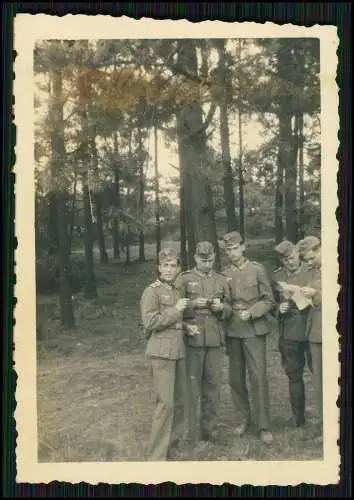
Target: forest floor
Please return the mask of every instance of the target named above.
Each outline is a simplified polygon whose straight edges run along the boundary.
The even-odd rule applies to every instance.
[[[37,344],[38,444],[38,461],[43,462],[137,461],[145,460],[154,406],[154,396],[147,362],[144,354],[145,340],[140,330],[139,302],[143,289],[155,279],[154,246],[146,245],[147,263],[132,262],[129,266],[115,260],[106,266],[97,263],[98,299],[86,301],[81,292],[75,296],[76,329],[67,333],[60,329],[57,306],[46,322],[45,336]],[[199,460],[251,460],[256,461],[279,460],[322,460],[322,445],[314,442],[315,425],[311,422],[315,418],[314,393],[308,368],[305,374],[307,401],[308,424],[304,429],[294,430],[287,426],[286,422],[290,415],[287,380],[280,363],[280,357],[277,347],[277,332],[276,327],[268,339],[268,368],[274,440],[273,446],[265,447],[253,433],[237,439],[233,438],[233,430],[238,414],[232,405],[227,378],[227,357],[224,355],[219,430],[220,438],[217,444],[208,444],[199,450]],[[260,243],[253,245],[253,257],[268,256],[266,252],[258,252],[264,246]],[[36,300],[57,304],[58,297],[38,296]],[[263,259],[263,263],[270,269],[274,267],[272,261]],[[177,453],[173,460],[184,460],[183,453]],[[133,250],[132,259],[136,257]]]

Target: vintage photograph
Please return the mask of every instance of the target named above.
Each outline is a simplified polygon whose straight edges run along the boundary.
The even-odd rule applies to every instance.
[[[324,174],[323,132],[324,128],[322,65],[326,65],[319,36],[261,36],[246,36],[193,36],[193,30],[185,36],[145,36],[137,31],[135,36],[33,37],[31,90],[33,150],[28,152],[29,168],[33,157],[33,200],[33,268],[35,300],[35,384],[37,441],[34,460],[41,464],[129,462],[323,462],[325,439],[337,440],[338,428],[325,434],[326,402],[336,400],[325,392],[338,384],[339,368],[326,376],[321,340],[326,334],[336,339],[335,323],[326,330],[323,318]],[[336,275],[328,287],[336,290]],[[335,294],[330,305],[337,307]]]

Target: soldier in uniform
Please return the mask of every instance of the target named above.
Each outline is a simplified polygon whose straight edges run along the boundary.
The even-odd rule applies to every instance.
[[[198,437],[203,441],[216,440],[216,421],[219,413],[221,376],[222,346],[224,342],[223,320],[233,313],[228,303],[229,299],[229,290],[227,282],[224,277],[212,269],[215,259],[214,247],[210,242],[204,241],[197,244],[195,256],[195,268],[181,274],[177,279],[175,284],[182,294],[190,300],[188,307],[184,310],[184,321],[187,326],[186,345],[187,376],[189,391],[189,418],[188,437],[189,445],[192,449],[197,445]],[[200,417],[200,435],[197,437],[197,413],[199,402],[201,402]]]
[[[184,424],[186,397],[185,359],[185,350],[182,320],[183,312],[188,302],[174,286],[174,281],[180,270],[179,256],[174,249],[162,249],[159,254],[159,279],[147,287],[142,294],[141,303],[141,314],[143,327],[148,339],[146,353],[150,361],[154,388],[156,393],[156,407],[154,412],[148,456],[148,460],[155,461],[167,460],[172,447],[184,433]]]
[[[263,266],[257,262],[248,260],[245,255],[245,246],[241,236],[238,232],[234,231],[225,235],[223,239],[225,250],[231,262],[230,266],[224,270],[224,274],[227,278],[231,292],[233,315],[227,327],[227,351],[229,358],[229,381],[235,408],[241,411],[243,418],[242,422],[235,429],[236,435],[240,436],[245,433],[251,422],[251,410],[246,382],[246,367],[250,377],[255,422],[259,430],[261,440],[266,444],[270,444],[273,440],[271,429],[269,410],[269,396],[266,361],[266,337],[270,330],[270,325],[266,316],[275,306],[274,298],[271,285]]]
[[[321,427],[323,412],[322,364],[322,297],[321,274],[321,244],[319,239],[314,236],[307,236],[297,244],[300,251],[300,256],[311,269],[311,278],[308,282],[306,287],[302,288],[302,293],[310,299],[312,303],[310,308],[307,325],[307,335],[310,349],[312,370],[320,422],[319,428]]]
[[[299,251],[297,247],[289,241],[285,240],[278,244],[275,249],[280,259],[282,266],[274,272],[274,294],[278,304],[276,311],[276,315],[279,322],[279,349],[281,356],[282,365],[289,381],[289,387],[290,401],[293,417],[293,423],[296,428],[305,425],[305,390],[303,376],[306,361],[308,358],[308,344],[306,335],[308,315],[308,306],[300,311],[292,299],[288,297],[277,283],[281,282],[302,287],[308,283],[309,277],[309,272],[304,263],[300,261]]]

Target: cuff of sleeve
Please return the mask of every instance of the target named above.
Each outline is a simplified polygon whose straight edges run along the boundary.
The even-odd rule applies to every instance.
[[[252,319],[258,319],[262,317],[268,313],[272,308],[274,303],[270,303],[266,302],[268,303],[256,304],[248,309],[249,314]]]
[[[224,308],[221,313],[221,319],[224,320],[228,319],[232,314],[232,308],[228,305],[224,305]]]

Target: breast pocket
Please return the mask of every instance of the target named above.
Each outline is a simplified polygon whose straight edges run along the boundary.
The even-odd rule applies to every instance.
[[[172,295],[164,294],[159,297],[160,308],[161,310],[174,306],[177,301],[175,297]]]
[[[191,283],[188,283],[187,287],[186,288],[186,294],[187,298],[193,298],[200,297],[201,295],[201,287],[199,283],[195,282]]]
[[[245,295],[248,301],[249,300],[256,299],[259,295],[259,290],[258,281],[255,279],[250,279],[246,281],[244,285]]]

